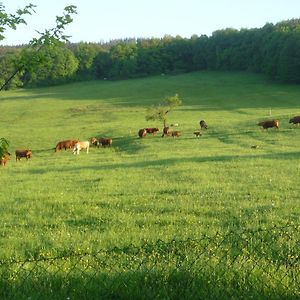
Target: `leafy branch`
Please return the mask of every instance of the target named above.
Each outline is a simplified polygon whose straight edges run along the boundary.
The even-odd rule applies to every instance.
[[[25,15],[32,15],[32,13],[35,13],[34,7],[35,9],[36,5],[30,4],[26,6],[22,9],[18,9],[15,14],[9,14],[5,12],[5,8],[1,1],[0,4],[0,40],[2,40],[5,38],[4,33],[7,28],[10,28],[16,31],[17,25],[22,24],[27,24],[24,18],[22,17]]]
[[[38,52],[44,47],[54,46],[62,43],[68,41],[69,36],[64,35],[65,26],[69,24],[73,21],[72,15],[77,13],[76,8],[78,7],[71,5],[64,8],[63,16],[56,16],[56,26],[53,28],[47,30],[46,29],[44,33],[36,31],[40,34],[40,38],[33,38],[29,43],[30,46],[34,48]],[[28,62],[25,63],[21,61],[19,65],[16,69],[11,76],[8,77],[4,83],[0,88],[0,92],[6,87],[13,78],[27,66]],[[29,11],[33,5],[29,5],[29,6],[18,12],[20,13]],[[8,16],[9,20],[13,21],[12,15]],[[4,7],[0,5],[0,10],[4,11]],[[19,22],[24,23],[25,21],[21,19]],[[7,14],[3,12],[3,14],[7,16]],[[2,28],[0,25],[0,30]],[[5,24],[7,24],[7,20]],[[1,20],[1,14],[0,17]]]
[[[30,41],[30,45],[38,50],[43,46],[56,45],[63,42],[67,42],[70,37],[71,36],[64,35],[65,26],[73,22],[72,14],[77,14],[76,7],[77,6],[71,5],[64,8],[63,16],[56,16],[56,26],[53,28],[46,30],[43,32],[36,31],[40,36],[38,39],[34,38]]]
[[[9,144],[8,140],[7,140],[4,138],[0,138],[0,160],[4,155],[4,154],[8,152],[8,148]]]

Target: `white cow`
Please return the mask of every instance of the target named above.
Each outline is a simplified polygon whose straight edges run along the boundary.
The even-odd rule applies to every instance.
[[[77,142],[74,146],[73,150],[73,154],[79,154],[80,152],[80,150],[85,149],[86,149],[86,153],[88,154],[90,145],[90,142],[88,141],[84,141],[82,142]]]

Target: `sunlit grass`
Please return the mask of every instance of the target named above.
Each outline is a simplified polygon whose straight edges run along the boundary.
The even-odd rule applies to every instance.
[[[299,201],[300,189],[298,182],[300,166],[299,162],[300,128],[292,127],[288,122],[290,117],[300,113],[299,101],[300,87],[270,84],[261,77],[252,74],[207,72],[124,81],[108,82],[97,81],[33,90],[3,92],[0,99],[1,123],[1,135],[9,140],[11,154],[18,148],[29,148],[33,150],[33,159],[16,162],[14,155],[6,167],[0,170],[2,188],[0,205],[2,229],[0,239],[0,258],[12,257],[27,258],[45,251],[53,254],[80,249],[89,251],[131,244],[139,245],[144,241],[170,240],[176,237],[182,239],[231,230],[267,227],[298,221],[300,209]],[[160,102],[164,97],[176,93],[183,99],[183,106],[170,114],[169,121],[179,123],[178,130],[182,130],[182,137],[176,139],[147,136],[144,140],[137,137],[138,129],[145,127],[162,127],[159,123],[145,121],[145,109],[150,105]],[[76,157],[69,151],[54,153],[55,144],[61,140],[71,138],[86,140],[93,136],[113,137],[113,146],[109,148],[92,148],[88,155],[83,152]],[[279,130],[262,131],[255,123],[266,118],[279,118],[281,125]],[[209,127],[198,140],[193,135],[193,131],[199,128],[199,119],[205,119]]]

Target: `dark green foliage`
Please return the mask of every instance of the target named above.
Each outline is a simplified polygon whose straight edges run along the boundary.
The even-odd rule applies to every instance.
[[[154,38],[152,39],[138,39],[137,41],[138,55],[137,59],[138,67],[138,72],[143,75],[150,75],[159,74],[163,72],[164,72],[163,65],[163,59],[161,54],[162,44],[160,39]]]
[[[94,66],[94,61],[97,55],[102,49],[100,45],[84,43],[80,43],[75,45],[75,47],[73,51],[78,62],[77,75],[80,78],[93,78],[95,69]]]
[[[197,70],[204,70],[208,68],[210,54],[209,56],[208,45],[209,38],[204,35],[199,38],[197,37],[191,39],[191,44],[193,55],[192,60],[193,58],[192,64],[194,69]]]
[[[47,85],[55,83],[60,83],[68,81],[75,73],[78,67],[78,62],[73,53],[69,49],[60,47],[49,46],[49,47],[44,48],[37,52],[31,49],[25,49],[22,54],[23,75],[22,78],[23,81],[26,86],[43,85]]]
[[[117,45],[112,47],[110,51],[110,55],[112,60],[112,67],[110,71],[110,76],[114,78],[129,78],[136,74],[137,70],[137,47],[135,41],[130,41],[128,42],[120,43]]]
[[[1,69],[0,78],[0,86],[2,86],[5,84],[6,78],[7,78],[12,75],[18,66],[18,60],[20,56],[18,51],[17,51],[14,53],[9,52],[4,55],[0,55],[0,71]],[[19,75],[17,75],[4,86],[6,90],[17,87],[21,87],[23,84],[21,80]]]
[[[93,64],[94,74],[96,78],[101,78],[99,79],[107,78],[109,75],[109,70],[111,69],[112,63],[112,61],[109,52],[105,50],[101,51],[100,51],[94,59]]]
[[[175,74],[194,71],[207,70],[238,71],[248,71],[266,74],[270,79],[282,82],[295,83],[300,82],[300,52],[300,19],[293,19],[274,24],[268,23],[261,28],[247,29],[238,30],[230,28],[215,31],[210,37],[203,35],[199,37],[195,35],[189,39],[178,36],[174,37],[168,35],[162,38],[149,38],[114,40],[107,43],[96,44],[89,43],[65,44],[63,45],[74,53],[78,66],[74,71],[75,62],[72,63],[72,78],[76,80],[99,79],[126,79],[161,74]],[[65,41],[67,37],[62,34],[65,25],[72,21],[70,14],[74,11],[71,5],[71,10],[57,20],[57,27],[44,33],[39,40],[34,40],[31,44],[35,46],[44,45],[56,45],[58,41]],[[56,72],[55,76],[47,78],[37,76],[34,80],[36,84],[54,84],[65,82],[67,74]],[[26,74],[22,78],[22,83],[18,82],[10,85],[11,87],[32,84],[32,79],[28,80],[28,70],[38,66],[31,61],[26,61]],[[55,52],[56,58],[55,63],[65,66],[66,58],[59,56],[65,56],[67,51]],[[43,64],[51,64],[55,62],[48,58]],[[6,77],[1,73],[0,82]],[[56,68],[65,68],[57,64]],[[10,63],[10,68],[14,65]]]
[[[5,153],[8,152],[9,142],[8,143],[7,139],[3,138],[0,138],[0,158],[2,158]]]
[[[284,81],[294,83],[300,83],[300,50],[299,52],[300,46],[300,32],[291,32],[286,38],[283,46],[279,55],[278,64],[278,68],[277,72],[279,77]]]

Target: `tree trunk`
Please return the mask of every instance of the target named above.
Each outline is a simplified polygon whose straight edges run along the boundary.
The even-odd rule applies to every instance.
[[[162,137],[164,137],[165,133],[164,135],[165,129],[166,126],[167,128],[166,119],[167,118],[164,118],[163,123],[163,130]]]

